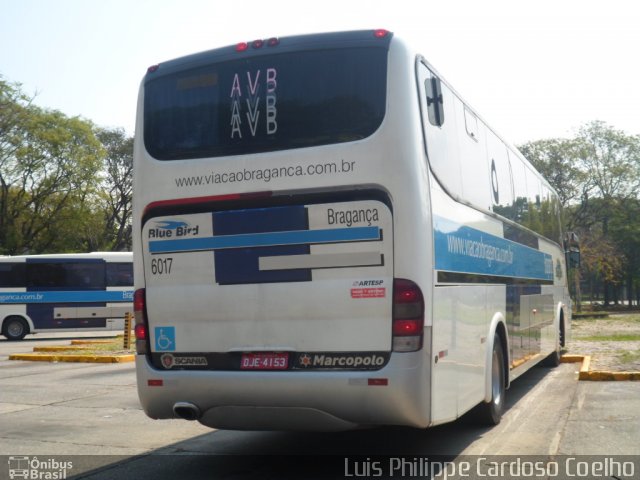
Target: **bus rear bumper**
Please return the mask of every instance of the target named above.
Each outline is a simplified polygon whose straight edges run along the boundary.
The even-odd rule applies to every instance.
[[[240,372],[218,371],[164,371],[153,368],[145,356],[137,355],[136,362],[139,397],[144,410],[149,417],[156,419],[176,418],[174,405],[193,405],[198,413],[197,420],[204,425],[217,429],[247,430],[340,431],[366,426],[397,425],[425,428],[429,425],[430,376],[427,368],[429,356],[423,351],[410,353],[392,354],[390,361],[383,369],[375,371],[332,371]]]

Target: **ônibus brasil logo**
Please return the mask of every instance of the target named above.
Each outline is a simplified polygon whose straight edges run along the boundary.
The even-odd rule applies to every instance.
[[[9,456],[8,460],[9,476],[10,479],[18,478],[40,480],[62,480],[66,479],[69,472],[73,467],[73,462],[69,461],[62,461],[52,458],[43,458],[23,456]]]

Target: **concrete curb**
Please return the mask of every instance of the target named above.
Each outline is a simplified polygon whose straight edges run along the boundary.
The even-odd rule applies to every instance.
[[[71,345],[83,345],[102,344],[108,344],[113,342],[113,340],[71,340]]]
[[[89,350],[91,346],[45,346],[33,347],[33,352],[53,352],[74,351],[82,351]]]
[[[51,362],[90,363],[121,363],[132,362],[136,359],[134,354],[116,354],[94,355],[85,355],[69,353],[65,353],[55,354],[55,352],[81,352],[91,348],[91,345],[99,344],[112,343],[112,340],[72,340],[70,346],[42,346],[33,348],[33,352],[51,352],[51,354],[33,353],[22,353],[9,355],[8,360],[15,360]]]
[[[120,363],[133,362],[135,359],[135,355],[131,354],[113,355],[84,355],[64,354],[54,355],[56,354],[47,355],[24,353],[26,354],[13,354],[9,356],[9,360],[41,361],[48,362],[61,362],[84,363]]]
[[[587,355],[564,355],[560,358],[562,363],[582,363],[579,373],[579,380],[586,381],[640,381],[640,372],[625,372],[603,371],[590,371],[590,365],[591,357]]]

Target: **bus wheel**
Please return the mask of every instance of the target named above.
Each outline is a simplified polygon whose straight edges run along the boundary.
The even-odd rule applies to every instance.
[[[476,407],[475,414],[475,419],[480,423],[484,425],[496,425],[500,423],[505,403],[505,377],[504,354],[500,338],[497,334],[494,339],[493,347],[491,371],[491,401],[482,403]]]
[[[565,342],[564,335],[564,321],[562,316],[560,320],[558,335],[558,349],[552,353],[547,357],[542,362],[545,367],[553,368],[558,366],[561,362],[561,351],[564,346]]]
[[[28,325],[25,320],[19,317],[10,317],[5,320],[3,327],[3,334],[8,340],[12,341],[16,341],[21,340],[26,336],[29,331]]]

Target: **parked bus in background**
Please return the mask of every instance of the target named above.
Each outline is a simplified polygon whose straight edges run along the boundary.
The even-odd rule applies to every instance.
[[[522,155],[498,136],[417,52],[386,30],[376,30],[265,39],[196,54],[150,67],[140,87],[134,158],[134,254],[138,392],[145,412],[152,418],[184,418],[220,429],[337,430],[376,425],[431,426],[452,421],[475,407],[483,422],[499,423],[508,384],[543,358],[557,364],[570,324],[571,312],[557,194]]]
[[[27,334],[56,331],[122,330],[124,326],[124,312],[132,311],[133,289],[133,277],[132,254],[128,252],[95,252],[97,253],[34,255],[0,257],[0,324],[2,333],[8,340],[22,340]]]

